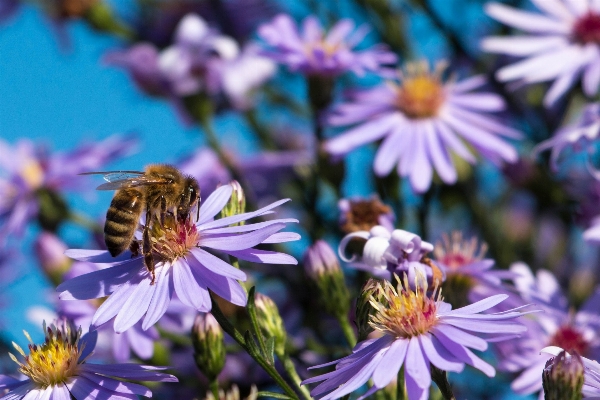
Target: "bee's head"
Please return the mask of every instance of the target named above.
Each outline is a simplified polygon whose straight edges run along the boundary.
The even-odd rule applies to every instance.
[[[198,211],[199,213],[200,190],[197,180],[190,176],[185,177],[184,189],[180,196],[180,202],[177,210],[179,219],[184,220],[188,218],[190,211],[194,206],[198,206]]]

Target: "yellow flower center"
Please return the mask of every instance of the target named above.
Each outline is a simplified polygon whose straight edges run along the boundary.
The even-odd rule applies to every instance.
[[[173,261],[179,257],[185,256],[190,249],[197,246],[199,239],[199,234],[197,230],[196,225],[192,222],[192,218],[188,218],[184,221],[179,221],[171,215],[165,218],[164,225],[156,222],[152,224],[151,233],[152,248],[154,253],[164,260]]]
[[[44,178],[44,172],[38,161],[34,159],[31,159],[26,162],[24,166],[20,172],[21,177],[26,184],[32,189],[37,189],[42,185]]]
[[[379,298],[371,298],[370,302],[374,309],[369,324],[375,329],[392,335],[398,338],[409,338],[426,333],[437,323],[437,313],[438,301],[441,301],[441,296],[437,290],[433,291],[431,297],[427,296],[427,286],[425,278],[417,279],[415,291],[411,289],[405,275],[404,282],[398,279],[397,289],[388,281],[383,282]]]
[[[53,325],[47,328],[44,323],[44,329],[46,332],[45,342],[40,345],[33,344],[29,334],[24,333],[30,342],[29,347],[30,352],[28,356],[24,352],[17,344],[13,343],[14,348],[25,358],[23,363],[19,362],[13,354],[9,354],[13,360],[20,366],[19,371],[44,388],[53,385],[66,382],[69,378],[78,374],[79,370],[79,366],[78,362],[83,348],[78,346],[81,331],[74,332],[66,323],[61,329]]]
[[[403,74],[402,83],[396,87],[397,93],[397,107],[407,116],[414,119],[421,119],[435,116],[445,99],[445,93],[440,74],[443,72],[443,67],[439,67],[430,72],[427,64],[420,63],[418,64],[409,64]]]

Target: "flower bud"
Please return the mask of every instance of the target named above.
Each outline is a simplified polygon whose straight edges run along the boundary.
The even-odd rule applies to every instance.
[[[258,324],[266,337],[275,337],[274,348],[275,354],[281,357],[285,354],[285,347],[287,335],[283,322],[276,305],[271,298],[260,293],[256,293],[255,298],[255,303],[257,314]]]
[[[225,359],[224,335],[220,326],[214,317],[209,313],[199,313],[195,319],[191,334],[194,351],[195,362],[198,367],[207,377],[211,381],[215,379],[224,367]]]
[[[90,9],[93,6],[97,3],[99,3],[99,0],[59,0],[57,6],[58,4],[58,12],[60,17],[65,19],[70,18],[78,18],[84,16]]]
[[[558,356],[552,358],[547,362],[542,374],[544,394],[546,400],[578,400],[582,399],[582,389],[584,381],[584,366],[581,358],[575,351],[571,356],[563,350]]]
[[[228,203],[222,210],[220,214],[221,218],[241,214],[245,212],[246,206],[246,198],[243,190],[241,186],[238,181],[234,180],[229,183],[233,187],[233,191]],[[243,225],[244,221],[241,222],[234,225]]]
[[[358,342],[365,340],[369,334],[374,330],[369,322],[374,311],[374,309],[371,303],[373,300],[377,303],[381,303],[384,296],[384,291],[377,279],[370,278],[363,286],[356,303],[356,318],[355,322],[358,330]]]
[[[350,297],[337,256],[328,244],[322,240],[318,240],[306,252],[304,258],[304,267],[307,274],[317,285],[321,302],[326,311],[336,316],[346,316],[349,310]]]
[[[35,239],[34,249],[42,268],[47,275],[53,282],[58,283],[62,281],[63,274],[68,271],[71,265],[71,260],[64,254],[68,247],[56,236],[49,232],[43,232]]]

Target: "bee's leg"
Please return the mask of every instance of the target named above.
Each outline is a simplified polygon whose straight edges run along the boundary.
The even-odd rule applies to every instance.
[[[151,210],[148,206],[147,207],[146,217],[146,221],[143,232],[142,248],[144,257],[144,263],[146,267],[152,276],[151,283],[149,284],[153,285],[155,281],[155,275],[153,259],[152,252],[152,245],[150,237]]]
[[[160,210],[161,222],[161,226],[164,226],[164,221],[166,213],[167,206],[165,197],[161,195],[160,200]]]
[[[196,223],[199,219],[200,211],[200,201],[198,201],[197,204],[197,216]]]
[[[139,255],[140,247],[140,242],[134,239],[130,244],[129,249],[130,250],[132,254],[131,257],[133,258],[138,256]]]

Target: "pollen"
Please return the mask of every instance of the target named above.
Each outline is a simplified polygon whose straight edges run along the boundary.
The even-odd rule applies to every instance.
[[[183,257],[188,253],[191,248],[196,247],[199,240],[199,234],[195,224],[188,218],[182,221],[172,217],[165,218],[164,224],[156,223],[153,224],[151,230],[151,237],[153,253],[162,260],[166,260],[172,262],[178,258]]]
[[[79,374],[79,360],[83,347],[79,347],[79,341],[81,334],[81,329],[75,331],[66,321],[62,326],[58,327],[54,325],[47,327],[44,322],[45,339],[44,343],[40,345],[33,344],[31,338],[27,332],[24,332],[30,342],[28,356],[17,344],[13,343],[14,348],[25,358],[23,362],[18,361],[14,355],[9,353],[11,359],[19,365],[19,371],[44,388],[66,382],[71,377]]]
[[[417,277],[414,291],[409,285],[405,274],[403,281],[397,278],[398,284],[396,288],[388,281],[381,283],[382,287],[378,298],[372,297],[370,303],[374,309],[369,324],[375,329],[392,335],[398,338],[411,338],[428,332],[438,322],[437,313],[438,303],[442,300],[440,292],[436,288],[430,296],[427,295],[427,283],[424,277]]]
[[[32,159],[27,161],[21,170],[20,175],[23,180],[27,185],[30,189],[35,189],[39,188],[42,184],[44,179],[44,172],[41,166],[37,160]]]
[[[407,65],[405,70],[401,75],[401,84],[396,86],[397,98],[396,102],[397,106],[404,114],[413,119],[422,119],[436,116],[445,99],[445,93],[444,86],[441,80],[441,76],[446,66],[440,63],[433,71],[429,71],[429,65],[425,62],[421,63],[412,63]]]

